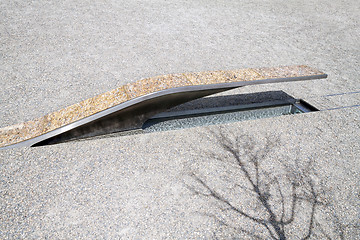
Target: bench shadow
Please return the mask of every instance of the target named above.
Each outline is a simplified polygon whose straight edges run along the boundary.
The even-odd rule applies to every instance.
[[[204,110],[212,108],[225,107],[238,106],[250,104],[269,102],[283,100],[294,100],[294,98],[283,91],[268,91],[266,92],[261,92],[244,94],[240,94],[220,96],[210,96],[197,99],[178,105],[167,110],[166,113],[196,110]],[[95,136],[79,137],[71,137],[71,139],[59,138],[54,141],[44,141],[38,144],[33,145],[34,147],[61,143],[73,141],[79,141],[100,139],[118,137],[128,135],[145,134],[149,125],[147,120],[141,128],[125,131],[118,132],[115,128],[113,132],[111,129],[107,129],[106,134],[100,134]],[[206,117],[206,113],[202,115]],[[151,116],[149,119],[151,120]]]

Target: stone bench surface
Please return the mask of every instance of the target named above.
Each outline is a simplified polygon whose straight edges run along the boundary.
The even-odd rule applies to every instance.
[[[151,77],[127,84],[110,91],[80,102],[31,121],[18,124],[0,129],[0,147],[8,146],[14,144],[31,139],[67,125],[133,99],[160,91],[173,88],[204,85],[217,84],[240,82],[249,82],[261,80],[267,80],[283,78],[290,78],[325,75],[324,73],[307,66],[302,65],[300,66],[288,66],[272,68],[252,68],[236,70],[222,71],[211,71],[194,73],[172,74]]]

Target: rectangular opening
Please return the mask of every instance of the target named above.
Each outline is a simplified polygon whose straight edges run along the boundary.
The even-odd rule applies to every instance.
[[[305,113],[319,110],[317,109],[301,99],[288,99],[286,100],[279,100],[264,102],[247,104],[235,105],[223,107],[206,108],[180,111],[169,112],[161,113],[151,118],[144,123],[142,130],[145,132],[150,132],[163,131],[187,128],[228,123],[264,118],[268,118],[285,115]]]
[[[141,134],[161,131],[165,131],[220,124],[243,121],[257,119],[275,117],[285,115],[300,114],[319,110],[302,99],[296,99],[282,91],[270,91],[266,92],[262,92],[243,94],[220,96],[211,96],[198,99],[179,105],[165,112],[156,115],[147,120],[140,129],[129,130],[129,131],[116,132],[104,135],[74,140],[80,141],[103,138],[117,137],[127,135]]]

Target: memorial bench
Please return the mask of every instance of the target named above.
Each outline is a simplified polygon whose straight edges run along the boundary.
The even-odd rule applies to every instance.
[[[327,78],[326,74],[310,67],[302,65],[300,66],[289,66],[273,68],[255,68],[227,71],[213,71],[194,73],[170,74],[143,79],[120,87],[111,91],[102,94],[28,122],[18,124],[0,129],[0,148],[4,149],[8,148],[26,146],[33,146],[45,141],[49,143],[58,142],[122,131],[126,131],[141,128],[145,121],[156,114],[175,106],[198,98],[236,88],[249,85]]]

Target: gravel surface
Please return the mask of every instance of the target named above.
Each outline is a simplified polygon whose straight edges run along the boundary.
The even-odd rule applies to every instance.
[[[142,78],[163,74],[174,73],[304,64],[314,67],[330,75],[327,79],[300,82],[244,87],[220,95],[244,94],[267,91],[281,91],[295,98],[302,98],[324,111],[224,124],[222,130],[227,137],[245,135],[253,139],[255,149],[265,147],[267,138],[279,143],[265,159],[264,166],[272,173],[281,172],[280,160],[305,170],[308,161],[314,162],[311,168],[316,174],[313,179],[323,196],[319,201],[327,204],[316,208],[312,239],[322,239],[326,234],[333,238],[355,239],[359,237],[360,193],[359,187],[360,125],[360,76],[358,70],[360,55],[359,33],[360,5],[358,1],[212,1],[63,1],[59,2],[37,1],[2,1],[0,3],[0,104],[1,110],[0,127],[29,120]],[[236,236],[241,239],[252,238],[245,231],[267,237],[264,228],[231,212],[223,210],[224,206],[212,198],[194,194],[191,187],[207,192],[193,178],[194,173],[242,209],[262,215],[254,202],[232,191],[230,180],[243,179],[233,165],[215,160],[225,152],[214,140],[218,126],[213,126],[74,142],[35,148],[24,148],[0,151],[0,239],[208,239],[215,238],[226,239]],[[309,202],[298,205],[295,221],[287,229],[288,238],[296,239],[303,235],[309,222]],[[234,229],[219,220],[233,219]],[[284,189],[283,195],[291,191]]]

